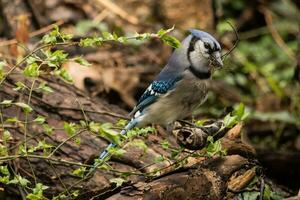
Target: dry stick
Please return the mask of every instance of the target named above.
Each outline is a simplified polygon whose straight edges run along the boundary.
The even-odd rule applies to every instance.
[[[99,23],[103,20],[108,16],[109,12],[107,9],[104,9],[103,11],[96,16],[93,20],[95,22]]]
[[[125,20],[135,25],[139,24],[139,20],[134,16],[130,15],[125,11],[121,8],[115,4],[108,0],[97,0],[95,1],[101,4],[108,9],[114,13],[118,15]]]
[[[295,62],[296,62],[296,57],[294,53],[286,44],[275,28],[273,24],[272,14],[270,10],[265,7],[262,7],[261,9],[264,15],[267,25],[268,28],[273,38],[277,44],[287,55],[287,56]]]
[[[65,22],[61,20],[60,20],[56,22],[47,26],[37,30],[30,33],[29,32],[29,37],[34,37],[38,35],[42,34],[49,31],[55,27],[55,26],[59,26],[63,24]],[[14,44],[18,43],[19,42],[15,39],[10,39],[12,40],[8,40],[2,41],[0,43],[0,47]]]

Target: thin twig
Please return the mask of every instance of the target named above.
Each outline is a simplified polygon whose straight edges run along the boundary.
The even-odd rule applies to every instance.
[[[75,134],[69,137],[59,144],[48,156],[49,158],[54,155],[54,154],[57,150],[61,148],[61,146],[62,146],[67,142],[75,137],[79,135],[83,132],[87,130],[85,129],[83,129],[79,131]]]
[[[61,179],[59,174],[56,172],[55,168],[50,160],[48,161],[50,166],[54,172],[55,174],[58,178],[60,182],[64,188],[65,190],[68,194],[69,195],[71,195],[69,191],[66,186]]]
[[[37,30],[30,33],[29,32],[29,36],[30,38],[47,32],[52,29],[53,29],[53,27],[62,25],[64,22],[61,20],[49,25],[45,27],[41,27],[43,28]],[[0,43],[0,47],[14,44],[16,44],[19,42],[15,39],[11,39],[9,40],[1,41]]]
[[[118,15],[125,20],[135,25],[139,24],[139,19],[134,16],[130,15],[120,7],[115,4],[111,1],[107,0],[97,0],[95,1],[101,4],[101,5],[105,7],[109,10]]]
[[[65,160],[61,159],[57,159],[52,157],[37,155],[33,155],[30,154],[26,155],[16,155],[6,156],[0,157],[0,161],[3,162],[4,162],[17,159],[20,158],[27,158],[25,157],[31,158],[42,159],[46,160],[50,160],[57,163],[61,164],[74,165],[82,167],[86,167],[90,168],[94,166],[92,165],[82,164],[82,163],[70,161]]]
[[[267,24],[267,26],[273,38],[279,47],[285,52],[287,56],[295,62],[296,62],[296,56],[294,52],[288,47],[278,32],[275,28],[273,24],[272,14],[270,10],[268,8],[264,7],[261,8],[261,9],[265,17],[265,20]]]
[[[223,55],[221,57],[223,61],[237,46],[239,41],[239,36],[236,29],[235,28],[231,23],[227,21],[227,22],[231,27],[234,31],[236,38],[236,40],[232,48],[227,52]]]

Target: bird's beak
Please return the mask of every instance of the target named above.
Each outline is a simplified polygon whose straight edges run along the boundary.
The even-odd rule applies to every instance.
[[[213,56],[213,61],[214,67],[217,67],[215,68],[219,69],[223,67],[223,62],[221,58],[221,54],[219,52],[215,52]]]

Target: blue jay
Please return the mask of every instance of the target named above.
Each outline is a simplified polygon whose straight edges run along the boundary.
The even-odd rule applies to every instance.
[[[208,82],[214,69],[221,68],[223,65],[221,57],[221,49],[220,45],[215,38],[208,33],[200,30],[193,29],[189,31],[191,34],[184,39],[181,46],[174,51],[167,64],[148,88],[141,97],[131,113],[133,117],[130,121],[120,133],[120,134],[125,135],[128,131],[136,126],[141,127],[151,123],[158,124],[167,125],[177,120],[186,118],[206,100]],[[109,154],[108,150],[116,145],[112,143],[100,154],[99,159],[104,160]]]

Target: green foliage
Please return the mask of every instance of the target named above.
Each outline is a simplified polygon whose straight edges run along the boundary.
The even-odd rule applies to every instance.
[[[22,108],[25,113],[29,113],[33,111],[33,110],[28,104],[21,102],[17,102],[13,104],[21,108]]]
[[[78,176],[82,178],[84,177],[86,171],[86,167],[81,167],[76,169],[71,173]]]
[[[147,151],[148,147],[145,143],[144,141],[140,140],[135,140],[131,142],[130,141],[130,145],[135,146],[141,149],[145,152]]]
[[[122,178],[112,178],[108,180],[110,181],[108,182],[116,184],[116,188],[117,187],[121,186],[125,181],[126,183],[126,180]]]
[[[49,188],[49,187],[44,185],[41,183],[37,183],[35,187],[35,188],[32,189],[32,193],[29,193],[26,197],[27,199],[32,200],[38,200],[47,199],[47,198],[43,196],[44,189],[45,190]]]
[[[55,71],[55,75],[56,75],[62,79],[64,81],[68,83],[73,83],[73,79],[72,78],[65,69],[60,69]]]
[[[18,87],[16,87],[12,90],[18,91],[21,91],[25,89],[26,88],[28,87],[23,83],[19,81],[14,84]]]
[[[250,113],[245,110],[245,107],[243,103],[241,103],[237,106],[235,106],[233,111],[225,116],[224,121],[224,126],[228,128],[231,128],[238,123],[244,121],[248,116],[249,114]]]
[[[55,92],[51,89],[53,88],[51,88],[48,86],[47,86],[45,82],[41,82],[43,83],[40,83],[37,89],[38,90],[42,91],[40,92],[50,93]]]
[[[70,123],[64,122],[64,127],[63,127],[65,131],[69,136],[73,136],[77,131],[78,130],[78,126],[74,123]]]
[[[160,143],[163,149],[166,149],[164,150],[168,149],[170,144],[169,145],[169,141],[165,140],[162,140],[164,141],[160,141],[162,142]]]
[[[87,118],[76,123],[72,122],[64,122],[63,126],[59,127],[47,123],[46,117],[37,114],[31,104],[32,97],[41,97],[36,95],[53,93],[55,92],[40,76],[56,76],[68,83],[73,83],[72,78],[62,66],[66,62],[73,61],[84,66],[90,66],[91,64],[81,56],[70,58],[68,54],[59,47],[66,45],[91,46],[99,46],[106,42],[115,42],[126,44],[130,41],[144,41],[153,38],[160,38],[163,42],[176,48],[180,45],[179,41],[175,38],[167,34],[174,29],[160,30],[157,34],[151,33],[137,33],[132,36],[121,36],[114,33],[106,32],[104,27],[93,22],[83,22],[77,26],[78,33],[93,28],[101,30],[101,36],[83,38],[78,42],[72,40],[72,35],[61,32],[57,26],[47,34],[43,36],[42,41],[17,64],[12,67],[8,65],[6,61],[0,61],[0,86],[11,73],[19,73],[16,69],[20,69],[21,73],[25,80],[15,82],[13,90],[26,98],[20,98],[17,100],[1,99],[0,105],[2,110],[0,114],[3,130],[3,134],[1,135],[0,154],[4,163],[12,159],[25,158],[30,162],[29,157],[37,159],[54,160],[58,163],[66,163],[70,164],[71,162],[54,158],[55,152],[61,148],[64,144],[72,140],[79,146],[81,142],[79,134],[83,132],[96,134],[118,145],[118,146],[109,150],[112,155],[117,156],[122,156],[127,151],[123,148],[129,144],[147,152],[148,147],[143,140],[133,138],[140,137],[146,137],[147,135],[155,132],[155,128],[149,127],[133,130],[126,136],[121,136],[115,129],[116,127],[120,128],[126,126],[127,120],[120,120],[115,125],[108,123],[100,123],[88,120]],[[18,174],[10,174],[7,164],[0,166],[0,182],[4,184],[10,184],[22,187],[26,193],[26,198],[32,200],[48,199],[42,194],[49,188],[41,183],[34,184],[24,177]],[[28,141],[35,137],[35,133],[30,133],[28,127],[33,125],[39,131],[49,135],[54,134],[54,130],[63,130],[69,137],[56,146],[44,139],[34,142]],[[19,142],[15,147],[14,154],[9,151],[8,144],[13,138],[8,127],[13,126],[19,126],[24,135],[24,140]],[[77,197],[79,194],[79,190],[71,190],[66,193],[64,192],[56,196],[52,199],[68,199]],[[80,163],[75,164],[81,166],[74,170],[72,174],[81,178],[85,178],[86,172],[89,170],[87,166]],[[119,177],[109,180],[119,186],[130,176],[131,172],[121,172]],[[7,109],[9,107],[17,107],[19,111],[15,116],[7,117],[1,114],[3,109]],[[94,164],[99,164],[98,168],[102,170],[114,170],[111,166],[96,159]],[[33,180],[38,180],[34,173],[32,171]],[[164,159],[163,157],[155,160],[158,162]],[[167,142],[163,145],[167,148]],[[178,155],[182,152],[178,149]],[[5,71],[7,66],[9,70]]]
[[[157,33],[158,37],[164,42],[168,45],[174,48],[179,48],[181,45],[180,41],[178,40],[174,37],[167,35],[167,33],[172,32],[170,31],[174,30],[174,26],[170,29],[166,29],[168,30],[162,29],[160,29]]]
[[[60,32],[58,26],[55,26],[54,30],[53,30],[49,33],[43,36],[42,41],[46,44],[56,44],[58,42],[65,42],[71,40],[73,36],[69,34],[65,34]]]
[[[220,140],[214,141],[213,137],[212,136],[208,136],[207,140],[209,144],[208,144],[206,148],[206,152],[208,155],[209,156],[214,156],[216,155],[221,156],[225,156],[227,154],[226,150],[222,149],[221,141]]]
[[[8,180],[8,184],[13,184],[17,185],[17,184],[23,187],[26,187],[30,182],[30,181],[23,177],[19,175],[15,175],[13,179],[9,181]]]
[[[23,74],[27,77],[38,77],[40,72],[39,71],[39,67],[37,63],[31,63],[30,65],[26,66],[26,67],[23,72]]]
[[[120,143],[120,137],[119,133],[113,130],[112,128],[112,124],[108,123],[104,123],[99,126],[99,132],[100,136],[101,136],[107,139],[113,143],[119,145]]]
[[[1,81],[4,77],[5,72],[4,71],[4,66],[5,66],[8,64],[4,61],[0,61],[0,79]]]

